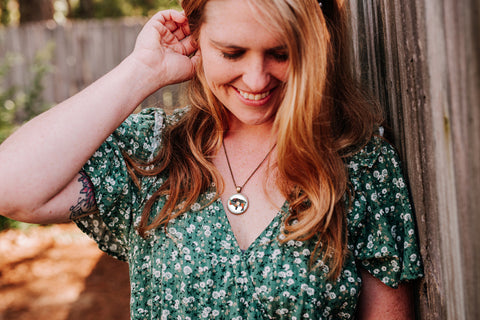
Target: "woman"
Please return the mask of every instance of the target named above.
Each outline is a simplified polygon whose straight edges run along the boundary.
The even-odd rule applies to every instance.
[[[2,214],[24,221],[46,223],[73,220],[99,243],[101,249],[130,263],[132,319],[154,318],[289,319],[311,318],[320,319],[411,319],[413,315],[407,281],[422,275],[408,195],[393,148],[374,134],[379,119],[351,80],[346,52],[344,17],[337,1],[324,1],[320,7],[316,1],[270,0],[184,0],[184,14],[173,11],[160,12],[147,23],[139,35],[134,51],[114,70],[83,91],[25,125],[1,145],[0,156],[2,185],[0,189]],[[158,109],[148,109],[125,120],[143,99],[162,86],[191,79],[191,106],[169,115]]]

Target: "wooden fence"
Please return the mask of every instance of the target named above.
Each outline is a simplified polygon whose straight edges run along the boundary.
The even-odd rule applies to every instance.
[[[9,28],[0,29],[0,61],[8,56],[14,56],[12,68],[9,73],[5,76],[1,85],[7,88],[13,86],[25,88],[31,85],[33,75],[31,69],[34,63],[35,55],[49,46],[53,46],[52,56],[50,61],[51,70],[43,80],[44,90],[42,94],[44,101],[53,104],[63,101],[106,73],[123,60],[133,49],[136,37],[145,20],[141,18],[127,18],[118,20],[99,20],[67,22],[65,24],[59,25],[52,21],[35,23]],[[182,86],[168,86],[144,101],[143,106],[152,105],[157,105],[168,108],[184,104],[184,97],[181,93]]]
[[[420,319],[444,319],[459,320],[480,318],[480,210],[478,203],[480,196],[480,30],[480,2],[475,0],[349,0],[348,4],[352,15],[352,28],[355,40],[354,50],[357,61],[355,67],[362,80],[379,99],[385,107],[388,122],[393,130],[393,139],[401,154],[407,171],[418,221],[422,253],[426,274],[417,291]]]
[[[392,129],[392,139],[399,150],[409,179],[418,222],[422,254],[425,265],[426,276],[417,289],[419,318],[427,320],[446,319],[480,319],[480,231],[480,214],[477,202],[480,197],[480,56],[479,21],[480,3],[475,0],[350,0],[345,2],[350,8],[354,41],[353,51],[356,58],[355,68],[360,78],[385,107],[388,122]],[[84,87],[119,63],[133,48],[134,40],[144,21],[127,19],[112,21],[90,21],[61,24],[36,24],[18,28],[0,29],[0,60],[7,52],[22,54],[24,61],[14,66],[2,85],[27,85],[31,75],[28,68],[36,52],[50,41],[55,43],[52,62],[53,72],[46,77],[44,99],[52,103],[61,101]],[[156,104],[166,107],[173,107],[184,104],[182,89],[176,86],[163,89],[143,104]]]

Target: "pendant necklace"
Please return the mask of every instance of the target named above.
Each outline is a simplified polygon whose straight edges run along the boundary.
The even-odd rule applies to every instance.
[[[249,204],[248,199],[245,195],[241,193],[242,189],[262,165],[269,156],[277,144],[275,143],[269,151],[264,158],[254,170],[247,179],[241,186],[237,185],[231,167],[230,163],[225,146],[223,140],[222,143],[227,163],[234,185],[236,188],[237,193],[230,196],[227,202],[227,208],[231,213],[236,215],[240,215],[246,212]]]

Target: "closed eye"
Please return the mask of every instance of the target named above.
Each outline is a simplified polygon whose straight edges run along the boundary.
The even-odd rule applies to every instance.
[[[289,59],[289,55],[287,50],[286,47],[282,46],[280,47],[274,48],[267,51],[267,55],[268,54],[274,59],[279,62],[284,62],[288,60]]]
[[[244,53],[243,49],[238,51],[230,52],[226,52],[222,51],[221,53],[222,55],[225,59],[234,60],[240,58]]]
[[[289,58],[289,57],[288,53],[270,53],[270,54],[276,61],[280,62],[284,62],[288,60]]]

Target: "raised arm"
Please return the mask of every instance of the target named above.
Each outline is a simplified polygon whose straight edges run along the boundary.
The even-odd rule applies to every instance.
[[[36,223],[48,223],[66,221],[72,214],[71,209],[85,196],[82,192],[83,182],[79,173],[82,166],[102,143],[147,96],[163,86],[189,79],[194,73],[197,56],[190,57],[195,50],[190,39],[187,21],[184,14],[171,10],[158,13],[148,21],[138,36],[134,51],[119,65],[110,72],[76,95],[35,118],[19,129],[0,146],[0,214],[17,220]]]

